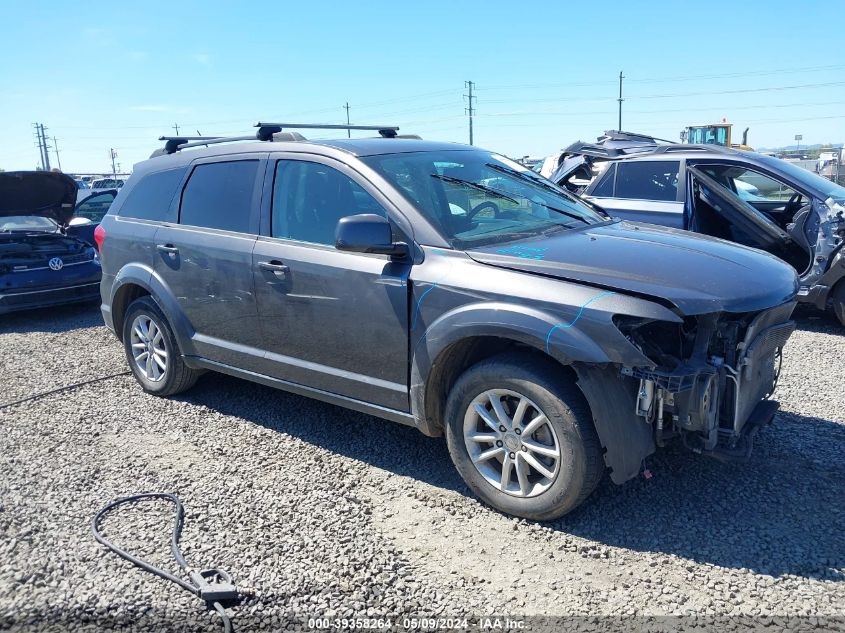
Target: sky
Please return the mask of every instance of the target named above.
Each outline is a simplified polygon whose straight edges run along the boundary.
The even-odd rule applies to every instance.
[[[618,75],[623,71],[622,129],[677,140],[683,126],[726,120],[734,125],[735,139],[749,126],[748,143],[756,148],[793,145],[797,133],[805,144],[845,141],[845,5],[837,1],[769,0],[686,2],[604,0],[598,3],[412,0],[385,2],[215,2],[22,2],[2,0],[4,18],[0,27],[0,169],[35,169],[39,156],[32,123],[43,123],[65,172],[111,172],[110,148],[114,148],[122,172],[160,146],[159,135],[180,134],[249,134],[255,121],[345,123],[347,102],[352,124],[400,125],[402,131],[437,140],[468,142],[466,81],[474,81],[474,144],[515,157],[548,155],[578,140],[589,141],[618,124]],[[326,131],[307,131],[308,138],[327,138]],[[50,150],[51,166],[57,166],[54,148]]]

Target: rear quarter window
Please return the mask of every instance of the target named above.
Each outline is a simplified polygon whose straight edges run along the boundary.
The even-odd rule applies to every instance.
[[[176,209],[171,210],[171,203],[185,172],[185,167],[152,173],[142,177],[140,181],[131,189],[117,214],[122,217],[168,222],[176,222]]]

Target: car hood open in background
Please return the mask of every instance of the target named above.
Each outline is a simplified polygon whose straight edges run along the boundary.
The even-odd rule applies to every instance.
[[[50,218],[62,226],[66,226],[74,214],[77,191],[77,183],[64,173],[54,172],[20,171],[21,172],[0,172],[0,217],[17,216],[38,216]]]
[[[724,311],[741,312],[761,310],[778,305],[792,298],[798,287],[795,270],[787,264],[767,253],[716,239],[667,228],[616,221],[587,228],[517,242],[467,250],[468,255],[479,262],[642,295],[668,300],[687,315]]]

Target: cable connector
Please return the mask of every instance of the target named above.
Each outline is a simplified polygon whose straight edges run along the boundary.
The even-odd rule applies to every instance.
[[[208,569],[210,570],[192,571],[189,574],[191,580],[196,587],[202,600],[209,602],[225,602],[238,600],[240,595],[238,590],[231,582],[228,574],[222,573],[216,569]]]

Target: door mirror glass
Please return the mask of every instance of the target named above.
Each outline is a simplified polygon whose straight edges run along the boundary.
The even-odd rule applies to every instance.
[[[407,244],[393,241],[390,223],[386,218],[375,214],[357,214],[340,219],[336,228],[336,241],[335,245],[338,250],[353,252],[383,254],[399,257],[407,255],[409,251]]]

